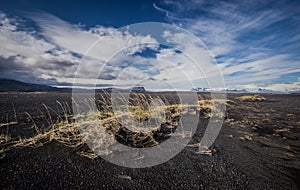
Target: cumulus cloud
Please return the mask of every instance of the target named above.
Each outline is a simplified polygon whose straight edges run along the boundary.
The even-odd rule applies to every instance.
[[[48,84],[53,84],[53,78],[66,77],[66,76],[73,77],[70,73],[74,73],[76,66],[80,61],[78,57],[73,56],[72,52],[65,49],[58,48],[55,44],[51,43],[44,39],[37,36],[35,31],[27,30],[23,30],[19,27],[25,21],[21,19],[9,17],[3,13],[1,13],[0,38],[1,43],[6,45],[0,46],[0,61],[1,75],[4,77],[29,82],[43,83],[47,84],[47,78],[48,80]]]
[[[19,26],[24,20],[17,18],[12,18],[1,12],[0,38],[0,42],[7,45],[0,47],[0,65],[2,76],[28,82],[35,82],[44,79],[54,79],[59,83],[69,82],[73,80],[76,74],[83,83],[89,81],[85,79],[96,79],[103,84],[107,81],[115,79],[114,73],[118,71],[118,67],[112,66],[107,66],[103,68],[105,63],[116,53],[122,49],[127,48],[127,54],[132,54],[136,52],[141,51],[141,47],[137,46],[126,48],[129,46],[141,43],[148,43],[155,47],[156,40],[148,36],[135,36],[129,33],[121,32],[114,28],[96,27],[89,29],[82,29],[49,14],[43,13],[28,14],[28,17],[36,22],[40,29],[39,35],[36,35],[36,31],[24,31],[20,30]],[[75,73],[81,61],[85,63],[80,73]],[[103,69],[100,76],[98,76],[100,69]],[[18,75],[15,73],[23,73]]]

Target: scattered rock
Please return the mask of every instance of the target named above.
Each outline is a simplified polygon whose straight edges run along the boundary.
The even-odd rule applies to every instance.
[[[246,135],[245,134],[244,139],[250,141],[252,140],[252,137],[248,135]]]
[[[132,179],[132,177],[127,175],[119,175],[118,178],[131,181]]]

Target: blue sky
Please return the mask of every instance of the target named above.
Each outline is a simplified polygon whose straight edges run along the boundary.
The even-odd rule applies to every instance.
[[[0,54],[0,73],[2,77],[30,82],[62,86],[70,85],[83,56],[92,43],[100,37],[105,41],[120,45],[124,44],[117,28],[136,23],[147,22],[161,22],[178,26],[193,34],[203,41],[216,60],[219,68],[223,74],[225,83],[227,88],[251,89],[264,88],[272,90],[285,91],[300,90],[300,1],[214,1],[194,0],[172,1],[168,0],[154,1],[92,1],[88,2],[70,1],[57,2],[24,0],[22,1],[2,1],[0,9],[0,39],[1,43]],[[138,59],[133,56],[129,59],[121,56],[117,61],[123,63],[113,62],[105,67],[96,83],[105,87],[115,84],[115,79],[122,74],[122,80],[137,78],[142,81],[145,79],[156,82],[149,87],[161,89],[168,88],[158,82],[167,80],[162,75],[170,76],[169,82],[178,78],[176,71],[172,72],[164,72],[172,66],[156,60],[167,55],[170,60],[177,59],[174,63],[177,68],[189,67],[183,55],[166,47],[156,46],[155,47],[137,48],[135,54],[148,60],[131,64],[129,63]],[[154,36],[137,36],[125,34],[127,39],[144,41],[148,43],[156,43]],[[206,87],[204,83],[196,83],[200,80],[191,68],[186,70],[190,74],[195,86]],[[82,80],[82,87],[93,80]],[[89,66],[94,70],[98,66],[91,62],[86,62],[96,67]],[[110,50],[107,55],[103,53],[100,58],[109,56]],[[88,76],[90,71],[86,70],[83,76]],[[186,85],[177,81],[178,87]],[[174,73],[174,77],[167,74]]]

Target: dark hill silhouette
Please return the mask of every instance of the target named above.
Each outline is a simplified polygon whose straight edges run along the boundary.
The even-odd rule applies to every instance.
[[[0,77],[0,92],[72,92],[72,86],[69,87],[71,88],[60,88],[44,85],[27,83],[15,80],[9,79],[1,79]],[[124,89],[108,88],[104,88],[96,89],[95,92],[111,92],[114,90],[116,90],[120,92],[146,92],[146,90],[142,87],[136,87],[132,89]],[[91,92],[95,90],[93,89],[74,88],[75,92]]]
[[[33,84],[23,82],[9,79],[0,79],[0,92],[37,92],[41,91],[52,92],[58,92],[63,91],[61,92],[71,91],[71,88],[58,88],[45,85]]]

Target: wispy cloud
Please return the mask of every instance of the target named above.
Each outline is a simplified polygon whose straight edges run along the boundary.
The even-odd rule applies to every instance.
[[[231,2],[225,1],[178,1],[164,0],[160,5],[156,5],[157,10],[167,12],[168,16],[167,20],[183,27],[192,32],[205,42],[216,57],[223,71],[227,85],[233,87],[238,85],[259,84],[264,84],[269,83],[288,74],[296,73],[300,73],[300,62],[299,51],[295,50],[300,48],[299,37],[300,29],[299,25],[300,13],[298,7],[288,2],[266,1],[262,2],[254,1],[235,1]]]
[[[158,41],[151,35],[139,35],[109,27],[98,26],[86,28],[72,24],[53,15],[39,12],[40,13],[28,13],[24,19],[12,17],[0,12],[0,42],[7,45],[0,47],[0,72],[2,77],[19,79],[23,81],[45,83],[56,85],[69,85],[77,74],[79,86],[89,86],[94,83],[107,87],[113,86],[118,79],[118,85],[123,87],[130,83],[139,81],[143,84],[162,89],[168,87],[157,83],[166,83],[171,81],[180,87],[190,88],[189,81],[193,81],[200,87],[208,85],[204,79],[218,77],[219,71],[210,59],[205,55],[209,54],[202,43],[195,37],[188,37],[180,32],[176,34],[165,31],[162,36],[169,44],[174,44],[173,48],[160,48]],[[300,73],[299,37],[300,29],[300,13],[295,10],[292,5],[286,5],[281,2],[274,2],[271,6],[267,2],[245,1],[238,2],[218,1],[177,1],[165,0],[158,4],[153,4],[154,9],[164,13],[167,21],[183,27],[197,36],[204,42],[215,56],[219,66],[224,76],[228,88],[257,88],[262,87],[281,90],[299,88],[297,77],[285,77],[289,75],[296,75]],[[147,48],[154,52],[153,56],[146,59],[140,54]],[[80,73],[75,73],[81,62],[85,62]],[[33,21],[37,26],[28,26],[27,19]],[[194,64],[189,58],[191,54],[196,60],[198,65]],[[175,49],[180,49],[184,53],[178,53]],[[146,46],[140,46],[136,44],[149,44]],[[22,29],[23,25],[27,25],[26,29]],[[217,86],[218,79],[214,84],[210,84]],[[185,56],[186,51],[190,54]]]

